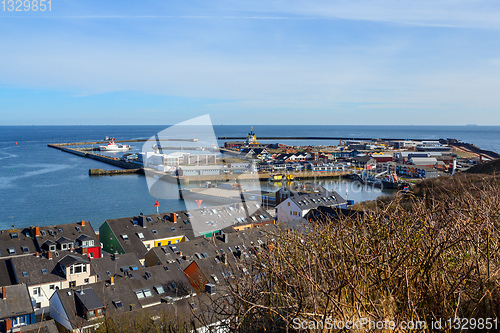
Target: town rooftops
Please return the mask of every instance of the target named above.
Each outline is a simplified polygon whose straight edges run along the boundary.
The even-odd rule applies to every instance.
[[[297,205],[300,209],[305,210],[312,209],[321,206],[335,206],[346,205],[347,201],[336,192],[334,191],[326,191],[328,192],[310,193],[305,194],[292,196],[289,199]]]
[[[1,288],[2,294],[2,298],[0,298],[0,319],[14,317],[32,313],[34,312],[26,284],[18,284],[16,285],[6,286]]]

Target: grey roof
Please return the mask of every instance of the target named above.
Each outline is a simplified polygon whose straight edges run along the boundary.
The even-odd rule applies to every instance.
[[[89,263],[89,260],[83,257],[78,256],[74,255],[69,255],[69,254],[65,256],[58,262],[58,263],[65,267],[68,267],[74,264],[79,263],[85,263],[85,264]]]
[[[5,286],[9,285],[16,284],[15,278],[10,260],[11,259],[0,259],[0,286]]]
[[[6,299],[0,298],[0,319],[29,314],[34,312],[28,290],[26,284],[16,284],[18,285],[5,286],[6,292]]]
[[[59,333],[59,332],[56,325],[54,320],[48,320],[29,325],[22,326],[20,329],[20,332],[25,333]]]
[[[104,305],[100,298],[98,297],[92,288],[88,288],[84,289],[78,290],[74,292],[75,294],[76,299],[84,306],[86,310],[93,310],[101,308],[104,308]]]
[[[140,267],[142,266],[140,262],[135,253],[128,253],[124,254],[107,256],[100,258],[94,259],[91,261],[91,265],[94,271],[98,276],[97,280],[102,281],[108,279],[112,276],[124,276],[124,273],[121,267],[126,267],[135,266]]]
[[[65,237],[59,237],[61,238],[57,239],[56,243],[60,244],[67,243],[74,243],[74,241],[69,239]]]
[[[336,206],[346,204],[348,202],[335,191],[325,191],[327,192],[312,193],[297,195],[290,197],[290,200],[296,204],[300,209],[305,210],[319,207],[320,206]]]
[[[35,253],[37,250],[36,245],[31,237],[30,228],[26,228],[22,229],[0,230],[0,257],[10,257],[14,255],[17,255],[29,253]],[[13,249],[14,253],[10,253]],[[9,253],[9,249],[11,250]]]
[[[85,234],[80,235],[77,239],[78,241],[91,240],[95,240],[95,238],[93,237],[91,237]]]

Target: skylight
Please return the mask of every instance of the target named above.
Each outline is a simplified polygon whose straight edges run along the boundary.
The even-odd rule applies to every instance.
[[[44,268],[41,269],[42,274],[47,274],[47,270]]]
[[[23,277],[27,277],[29,275],[27,271],[23,271],[22,274]]]
[[[112,304],[114,304],[116,308],[121,308],[123,305],[121,301],[120,300],[116,300],[112,302],[114,303]]]
[[[164,289],[162,285],[157,285],[159,286],[154,286],[154,288],[158,294],[161,294],[165,293]]]
[[[121,234],[122,239],[124,240],[128,240],[129,239],[127,234],[123,234],[122,236]]]
[[[150,289],[144,289],[143,292],[146,298],[147,297],[152,297],[153,295]]]
[[[141,299],[145,297],[145,296],[142,290],[136,290],[135,293],[138,299]]]
[[[137,235],[140,239],[144,239],[144,237],[143,233],[137,233]]]

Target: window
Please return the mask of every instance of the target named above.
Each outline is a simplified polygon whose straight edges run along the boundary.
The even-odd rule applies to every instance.
[[[94,253],[89,253],[90,258],[94,258]]]
[[[17,239],[18,237],[18,233],[11,233],[10,235],[12,239]]]
[[[178,239],[177,238],[176,243],[179,243],[181,241]]]
[[[121,308],[123,305],[121,301],[120,300],[117,300],[113,301],[114,306],[117,308]]]
[[[29,275],[27,271],[23,271],[22,274],[23,277],[27,277]]]
[[[89,278],[85,278],[84,281],[85,284],[88,284],[89,282]]]
[[[70,281],[69,284],[70,289],[72,287],[76,287],[76,281]]]
[[[288,206],[290,206],[290,202],[288,202]]]
[[[161,294],[165,293],[164,289],[162,285],[157,285],[159,286],[154,286],[154,288],[158,294]]]
[[[41,269],[42,274],[47,274],[47,270],[44,268]]]
[[[144,296],[149,297],[153,296],[153,292],[152,294],[151,289],[144,289],[143,292],[144,292]]]
[[[26,246],[22,246],[21,248],[23,253],[28,253],[29,252],[29,248]]]
[[[56,251],[56,245],[49,245],[49,251],[52,251],[50,252],[55,251]]]
[[[89,240],[88,245],[89,246],[94,246],[94,240]]]
[[[38,295],[40,290],[40,288],[38,287],[34,288],[33,289],[33,295]]]
[[[88,312],[88,317],[91,318],[95,317],[95,311],[92,310]]]
[[[35,306],[38,310],[39,309],[41,308],[41,302],[37,302]]]
[[[101,309],[97,309],[96,313],[97,315],[98,316],[102,315],[103,310]]]
[[[54,290],[55,286],[56,285],[50,285],[49,288],[50,290]]]
[[[157,234],[157,230],[153,229],[152,232],[153,234]]]
[[[135,293],[138,299],[141,299],[145,297],[143,292],[142,290],[139,290],[135,291]]]
[[[161,242],[158,242],[157,245],[159,247],[161,247]]]

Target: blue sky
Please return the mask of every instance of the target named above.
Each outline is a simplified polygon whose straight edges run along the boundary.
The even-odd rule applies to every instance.
[[[383,0],[294,1],[247,0],[132,1],[52,0],[52,12],[9,12],[0,7],[0,125],[42,124],[172,124],[208,113],[215,124],[359,124],[500,125],[500,1],[454,0],[429,1]]]

